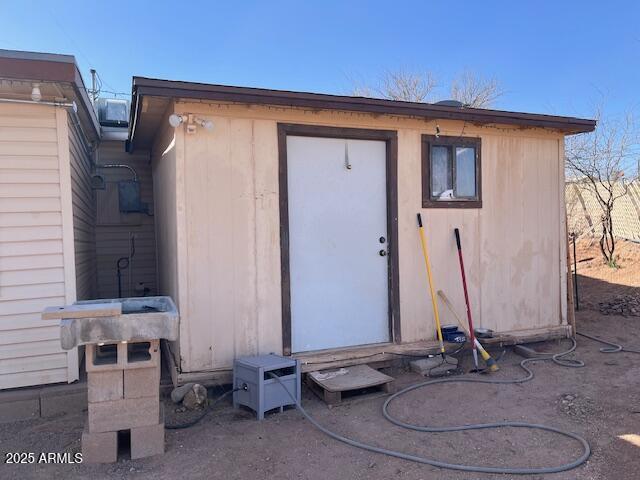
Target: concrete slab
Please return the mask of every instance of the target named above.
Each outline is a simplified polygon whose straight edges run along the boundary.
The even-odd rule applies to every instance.
[[[0,391],[0,422],[5,422],[57,415],[63,413],[79,413],[87,409],[86,394],[87,389],[86,380],[86,374],[82,368],[79,381],[71,384],[66,383],[29,387]]]
[[[443,363],[442,356],[435,356],[433,357],[416,360],[410,362],[410,368],[414,372],[424,376],[440,376],[458,368],[458,360],[455,358],[450,356],[446,356],[446,363]]]
[[[177,309],[171,298],[167,296],[148,297],[117,299],[106,299],[77,302],[78,305],[83,305],[113,303],[122,303],[122,315],[62,319],[60,323],[62,349],[69,350],[79,345],[102,343],[116,343],[122,341],[146,341],[156,339],[178,340],[179,331],[179,317]]]

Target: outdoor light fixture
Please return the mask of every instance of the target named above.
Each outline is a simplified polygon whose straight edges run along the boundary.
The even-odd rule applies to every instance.
[[[176,128],[182,124],[187,124],[187,133],[192,134],[196,132],[197,126],[200,126],[204,128],[209,131],[213,129],[214,125],[212,121],[195,116],[191,114],[174,114],[169,115],[169,123],[172,127]]]
[[[435,137],[438,138],[439,138],[440,134],[440,128],[438,124],[436,124],[436,128],[435,131],[436,129]]]
[[[187,117],[183,115],[173,114],[172,113],[169,117],[169,123],[172,127],[176,128],[187,120]]]
[[[194,117],[194,122],[209,131],[213,129],[213,122],[209,120],[198,118],[200,117]]]
[[[42,98],[40,87],[38,83],[34,83],[32,86],[31,99],[36,102],[39,102]]]

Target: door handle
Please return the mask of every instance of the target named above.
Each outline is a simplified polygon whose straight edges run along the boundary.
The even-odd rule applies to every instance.
[[[379,251],[379,255],[383,257],[387,255],[387,251],[383,249]]]

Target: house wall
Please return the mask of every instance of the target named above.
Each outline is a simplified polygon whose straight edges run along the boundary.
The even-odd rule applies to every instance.
[[[66,110],[42,105],[0,104],[0,389],[48,383],[73,381],[78,378],[77,351],[64,352],[60,346],[58,321],[41,320],[41,312],[46,306],[67,304],[76,300],[76,290],[70,161],[70,144]]]
[[[153,176],[154,202],[155,233],[157,253],[157,278],[159,294],[171,296],[180,311],[182,307],[186,308],[184,294],[187,290],[186,282],[183,282],[182,295],[179,289],[178,270],[178,207],[177,203],[178,181],[182,179],[177,177],[177,164],[183,157],[183,139],[181,131],[168,128],[166,121],[152,148],[151,155]],[[180,341],[172,342],[172,352],[178,365],[180,362]],[[185,337],[190,333],[186,328],[187,322],[180,322],[180,335]]]
[[[156,278],[156,245],[154,225],[154,218],[152,214],[136,213],[120,213],[118,198],[118,181],[132,179],[132,173],[126,168],[97,168],[97,173],[103,177],[106,183],[105,190],[96,190],[98,215],[96,229],[96,249],[98,269],[97,282],[97,298],[118,298],[117,271],[117,259],[129,256],[131,235],[135,236],[135,254],[131,261],[129,269],[123,270],[122,281],[122,296],[139,296],[144,293],[135,287],[140,284],[149,289],[148,294],[155,295],[157,291]],[[148,153],[137,152],[133,154],[126,153],[123,141],[103,141],[99,148],[96,162],[98,166],[108,164],[124,164],[133,167],[138,175],[141,192],[141,201],[147,203],[153,211],[153,189],[150,157]]]
[[[91,185],[93,154],[91,147],[86,142],[79,126],[73,117],[69,116],[68,121],[70,156],[71,185],[73,212],[73,226],[76,278],[76,295],[78,300],[94,298],[97,290],[96,237],[95,225],[96,221],[95,193]]]
[[[213,121],[215,129],[190,135],[181,128],[174,130],[176,137],[185,141],[175,143],[176,173],[164,164],[159,174],[154,160],[154,188],[162,182],[164,195],[156,195],[156,211],[176,191],[177,237],[166,251],[177,254],[177,260],[159,251],[159,269],[172,278],[161,280],[161,293],[179,290],[181,319],[181,366],[183,372],[228,369],[236,356],[282,351],[277,126],[278,122],[395,130],[398,135],[398,209],[401,333],[403,343],[434,338],[435,332],[415,216],[422,211],[437,289],[443,289],[461,314],[465,310],[452,228],[460,227],[475,325],[503,331],[548,327],[566,323],[565,243],[563,135],[539,129],[479,127],[461,122],[438,121],[442,135],[481,136],[483,209],[421,209],[421,134],[434,134],[436,122],[389,116],[226,104],[176,103],[175,112],[198,114]],[[174,229],[173,218],[162,226],[158,215],[158,233]],[[442,310],[443,323],[456,323],[447,310]],[[168,181],[173,173],[176,177],[175,186]]]

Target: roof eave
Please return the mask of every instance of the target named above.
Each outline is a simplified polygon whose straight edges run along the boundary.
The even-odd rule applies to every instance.
[[[38,82],[49,82],[70,85],[77,100],[76,104],[82,111],[82,115],[85,116],[91,128],[91,136],[96,140],[100,138],[100,127],[98,119],[90,101],[80,72],[73,56],[68,55],[46,54],[16,51],[4,51],[0,58],[0,77],[9,79]]]
[[[320,110],[337,110],[376,114],[418,117],[443,120],[448,119],[480,124],[501,124],[528,127],[544,128],[558,130],[566,134],[586,133],[595,130],[596,120],[538,114],[467,108],[369,98],[274,90],[183,82],[134,77],[132,87],[133,107],[140,105],[140,97],[148,96],[182,98],[252,104],[271,105],[296,108],[308,108]],[[133,142],[136,123],[139,119],[139,108],[131,108],[131,114],[129,143]]]

